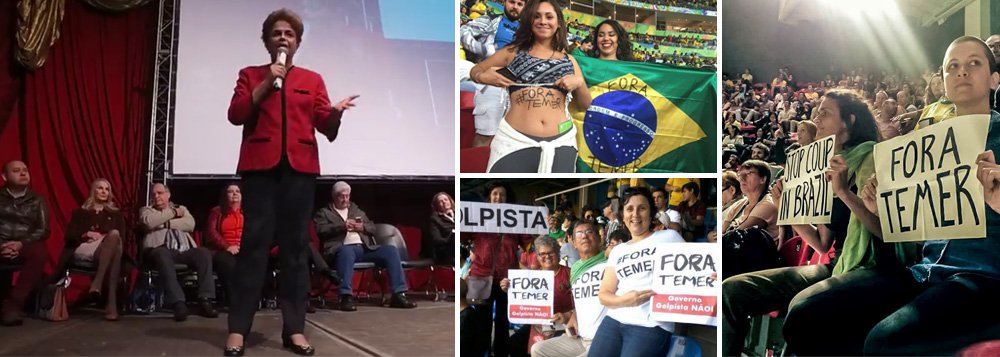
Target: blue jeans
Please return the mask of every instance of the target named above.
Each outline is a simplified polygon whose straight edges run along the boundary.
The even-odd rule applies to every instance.
[[[659,357],[664,356],[668,353],[671,342],[671,332],[658,327],[647,327],[623,324],[610,317],[605,317],[599,327],[589,350],[588,356],[592,357],[615,356],[642,356]]]
[[[386,269],[388,273],[390,281],[390,286],[394,293],[402,293],[407,291],[407,287],[398,249],[392,246],[380,246],[374,250],[367,249],[361,244],[349,244],[340,247],[334,257],[332,265],[336,267],[343,281],[340,287],[340,295],[352,295],[352,280],[354,271],[353,266],[356,262],[371,262]]]

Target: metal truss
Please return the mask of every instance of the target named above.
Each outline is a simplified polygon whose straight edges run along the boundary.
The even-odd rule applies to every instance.
[[[153,85],[154,91],[152,99],[147,168],[146,175],[146,185],[143,191],[145,195],[144,201],[147,206],[150,202],[151,185],[156,182],[164,182],[169,179],[172,153],[173,120],[175,100],[175,90],[178,28],[176,20],[179,13],[178,4],[180,0],[160,0],[159,3]]]

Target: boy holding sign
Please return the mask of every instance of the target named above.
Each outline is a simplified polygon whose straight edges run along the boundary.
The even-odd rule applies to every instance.
[[[866,209],[857,192],[859,187],[863,187],[873,172],[872,149],[877,139],[875,119],[862,98],[854,93],[846,91],[832,91],[825,94],[813,120],[817,128],[817,140],[812,144],[824,149],[823,143],[832,140],[832,150],[813,150],[814,154],[804,155],[809,146],[791,154],[789,162],[790,171],[808,172],[816,170],[796,169],[808,166],[828,168],[819,173],[822,181],[834,195],[828,216],[814,215],[812,222],[825,221],[830,223],[820,224],[792,224],[794,231],[817,252],[828,252],[832,247],[837,250],[836,259],[827,264],[778,268],[736,275],[725,280],[722,285],[723,355],[739,355],[750,326],[748,316],[764,314],[787,307],[790,301],[807,292],[810,286],[848,271],[873,268],[885,253],[881,243],[871,233],[878,225],[878,218]],[[783,192],[783,181],[779,180],[770,190],[781,211],[787,211],[792,192]],[[826,157],[826,163],[806,158],[824,156],[823,152],[837,153]],[[789,177],[794,178],[798,174],[792,173]]]
[[[1000,175],[992,153],[1000,151],[1000,114],[990,111],[988,91],[1000,81],[995,60],[987,46],[978,38],[967,36],[954,40],[946,51],[944,61],[944,79],[947,97],[955,103],[957,116],[981,114],[990,114],[990,120],[985,152],[976,158],[977,182],[973,181],[967,185],[983,185],[985,201],[991,208],[985,212],[986,236],[981,238],[927,241],[923,249],[924,260],[906,269],[859,270],[830,279],[821,287],[817,287],[807,294],[796,297],[786,318],[784,333],[790,349],[799,354],[880,354],[899,355],[930,354],[937,355],[952,354],[959,349],[976,342],[997,338],[989,331],[1000,319],[1000,305],[995,304],[1000,295],[1000,213]],[[864,202],[870,211],[875,212],[877,182],[870,182],[864,189]],[[921,136],[921,132],[907,134]]]

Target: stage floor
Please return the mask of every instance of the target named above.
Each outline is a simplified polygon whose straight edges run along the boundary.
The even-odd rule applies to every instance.
[[[174,322],[169,311],[148,315],[123,315],[118,322],[105,322],[102,313],[95,309],[71,310],[71,320],[55,323],[29,318],[22,327],[0,327],[0,355],[11,355],[168,356],[220,355],[226,338],[227,315],[223,312],[217,319],[207,319],[193,314],[186,322]],[[373,306],[371,301],[359,303],[357,312],[320,309],[316,313],[307,315],[306,335],[317,350],[317,355],[366,356],[455,356],[455,303],[414,299],[419,307],[406,310]],[[281,348],[281,320],[279,311],[265,310],[257,313],[252,334],[248,341],[247,356],[295,355]]]

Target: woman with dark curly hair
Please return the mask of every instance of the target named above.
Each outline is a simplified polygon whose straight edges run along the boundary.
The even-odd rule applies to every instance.
[[[634,59],[629,33],[616,21],[611,19],[607,19],[599,24],[591,34],[592,47],[587,53],[589,56],[605,60],[612,60],[633,61]]]

